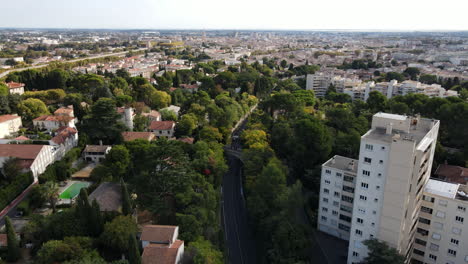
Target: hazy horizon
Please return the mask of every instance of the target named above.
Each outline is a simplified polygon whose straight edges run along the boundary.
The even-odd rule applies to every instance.
[[[116,29],[129,30],[133,29],[172,30],[278,30],[305,31],[464,31],[468,30],[464,12],[468,9],[468,2],[461,2],[457,0],[446,0],[442,6],[438,0],[416,1],[396,0],[382,4],[371,0],[357,0],[353,1],[333,0],[315,2],[304,0],[294,0],[286,3],[276,0],[269,1],[263,0],[254,1],[244,0],[229,2],[210,0],[193,1],[189,0],[136,0],[132,1],[120,0],[71,0],[67,1],[57,0],[18,0],[2,3],[2,15],[0,19],[0,28],[53,29]]]

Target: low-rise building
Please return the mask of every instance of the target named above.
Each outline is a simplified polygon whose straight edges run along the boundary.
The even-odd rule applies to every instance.
[[[89,196],[89,202],[92,203],[94,199],[99,205],[101,211],[106,212],[121,212],[122,204],[122,190],[120,184],[111,182],[102,182]]]
[[[177,264],[181,263],[184,252],[184,241],[178,239],[179,230],[178,226],[149,225],[143,227],[140,239],[143,247],[142,262],[144,264]]]
[[[51,131],[59,129],[61,127],[67,127],[76,128],[75,124],[79,121],[74,116],[74,110],[72,105],[61,107],[54,112],[54,115],[44,115],[37,118],[33,119],[33,124],[36,128]]]
[[[155,135],[154,133],[150,132],[122,132],[122,136],[124,141],[132,141],[138,139],[142,139],[150,141],[154,140],[156,136]]]
[[[153,132],[154,133],[156,137],[164,137],[171,138],[174,136],[175,126],[175,122],[173,121],[152,121],[149,127],[149,131]]]
[[[147,117],[149,121],[149,122],[156,121],[161,121],[161,115],[158,111],[154,110],[152,110],[148,113],[143,113],[140,115]]]
[[[23,83],[11,82],[7,82],[9,83],[6,83],[9,89],[9,93],[12,94],[17,94],[21,95],[24,94],[24,90],[25,84]]]
[[[0,118],[0,138],[10,137],[11,136],[15,133],[19,131],[19,129],[22,125],[21,117],[16,115],[1,115]]]
[[[98,163],[104,160],[106,155],[111,149],[112,147],[108,145],[86,145],[86,146],[83,152],[83,156],[86,161]]]
[[[43,173],[48,165],[54,162],[55,160],[53,152],[54,147],[47,145],[14,144],[0,144],[0,168],[2,168],[4,163],[5,162],[10,159],[13,158],[17,159],[20,168],[25,171],[31,171],[34,177],[34,181],[37,181],[39,175]]]
[[[57,160],[59,160],[64,157],[67,152],[78,145],[78,132],[75,128],[69,127],[61,127],[56,131],[56,135],[49,141],[50,145],[57,147],[54,153],[56,161]]]

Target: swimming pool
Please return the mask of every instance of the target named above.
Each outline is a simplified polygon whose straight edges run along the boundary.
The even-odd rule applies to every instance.
[[[85,188],[89,186],[91,184],[88,182],[75,182],[71,185],[60,194],[59,197],[61,199],[72,199],[76,197],[79,193],[82,188]]]

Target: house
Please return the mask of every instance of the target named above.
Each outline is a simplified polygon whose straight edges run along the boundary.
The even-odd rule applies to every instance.
[[[148,118],[150,122],[155,121],[161,121],[161,115],[158,111],[152,110],[148,113],[142,113],[141,115],[146,117]]]
[[[435,173],[436,178],[449,182],[453,183],[466,184],[468,183],[468,168],[465,168],[460,166],[456,166],[444,164],[440,164],[442,165],[439,165]]]
[[[173,121],[152,121],[149,127],[149,131],[153,132],[154,133],[156,137],[163,137],[172,138],[174,135],[175,126],[175,122]]]
[[[1,115],[0,118],[0,138],[3,138],[8,137],[13,135],[11,134],[18,132],[20,127],[22,126],[22,124],[21,117],[16,115]]]
[[[120,120],[128,129],[133,130],[134,124],[134,122],[133,121],[136,114],[135,113],[134,108],[128,107],[117,107],[117,112],[120,116]]]
[[[22,170],[27,171],[31,171],[34,177],[34,180],[37,181],[39,175],[43,173],[48,165],[55,161],[54,154],[54,147],[47,145],[14,144],[0,144],[0,168],[3,167],[4,162],[12,158],[18,159],[18,164]]]
[[[33,119],[33,124],[36,128],[44,130],[52,131],[57,129],[63,126],[68,127],[75,127],[75,121],[76,121],[74,117],[64,116],[46,115],[44,115]]]
[[[74,110],[73,105],[69,105],[67,106],[58,108],[54,113],[55,116],[65,116],[74,117]]]
[[[108,145],[86,145],[86,146],[83,152],[83,156],[86,161],[95,162],[97,163],[102,161],[105,159],[105,155],[110,151],[112,147]]]
[[[171,106],[161,109],[162,110],[168,110],[173,112],[177,115],[175,116],[179,116],[179,113],[181,108],[177,106],[173,105],[169,105]]]
[[[25,84],[23,83],[9,82],[7,83],[6,83],[9,89],[9,93],[12,94],[17,94],[21,95],[24,94],[24,90]]]
[[[194,142],[194,138],[190,137],[185,137],[181,138],[179,138],[176,140],[189,144],[193,144]]]
[[[122,132],[122,136],[124,141],[132,141],[138,139],[142,139],[146,140],[151,141],[155,139],[155,134],[151,132]]]
[[[143,227],[140,239],[143,247],[142,262],[144,264],[180,264],[184,253],[184,241],[178,240],[179,228],[178,226],[152,225],[147,225]]]
[[[78,145],[78,132],[75,128],[69,127],[60,127],[56,132],[56,134],[49,142],[50,145],[58,147],[55,153],[56,160],[58,160],[65,156],[66,153],[70,150]]]
[[[89,196],[89,200],[91,204],[95,200],[99,205],[101,211],[112,212],[120,212],[122,205],[122,192],[120,184],[111,182],[102,182]]]

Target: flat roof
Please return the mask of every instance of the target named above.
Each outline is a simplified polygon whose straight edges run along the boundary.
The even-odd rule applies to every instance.
[[[354,173],[357,173],[358,162],[359,161],[354,159],[338,155],[336,155],[330,159],[321,166],[323,166],[337,169]],[[354,164],[351,167],[350,164]]]
[[[432,179],[430,179],[426,185],[424,191],[429,193],[448,198],[453,199],[455,199],[457,194],[458,189],[460,184],[450,183]]]

